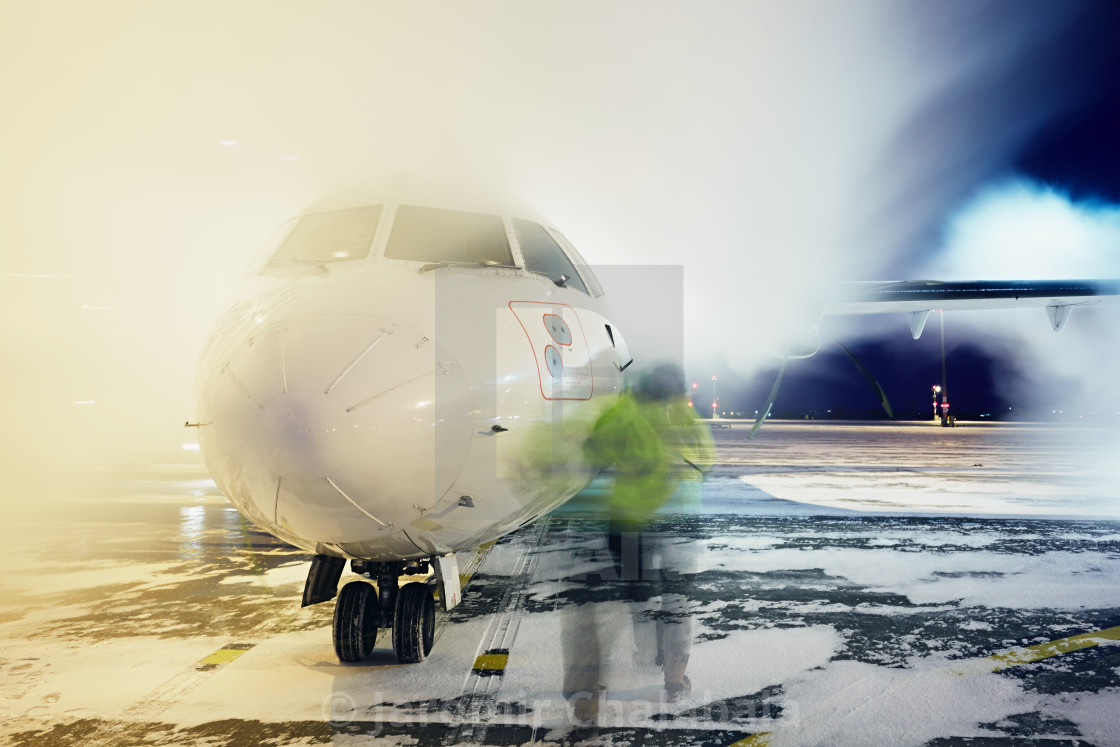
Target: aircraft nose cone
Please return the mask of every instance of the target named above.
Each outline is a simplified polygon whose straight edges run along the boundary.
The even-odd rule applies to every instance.
[[[328,476],[346,462],[353,440],[353,425],[345,409],[323,392],[302,391],[282,394],[269,401],[261,410],[258,425],[259,446],[264,448],[263,457],[276,474],[284,478],[302,481],[318,480]]]
[[[434,333],[381,316],[321,315],[280,318],[231,343],[202,384],[204,432],[199,432],[203,454],[219,486],[253,522],[304,548],[314,548],[318,543],[369,542],[391,527],[406,527],[443,499],[462,470],[476,430],[472,391],[462,366],[434,340]]]

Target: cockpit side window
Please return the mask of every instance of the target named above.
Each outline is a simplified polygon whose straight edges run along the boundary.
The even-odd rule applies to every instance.
[[[557,282],[564,278],[563,285],[576,289],[586,294],[588,291],[575,267],[549,232],[537,223],[521,219],[513,219],[513,225],[525,259],[525,268],[530,271],[544,275]]]
[[[281,266],[287,261],[322,263],[361,259],[368,255],[382,210],[381,204],[334,211],[309,214],[302,216],[269,261],[269,266]]]
[[[555,230],[550,230],[551,234],[559,243],[575,264],[593,296],[600,297],[605,294],[599,282],[590,267],[579,253],[563,234]]]
[[[397,210],[392,229],[385,251],[385,258],[433,263],[472,264],[513,267],[514,261],[502,219],[498,216],[451,210],[402,205]]]

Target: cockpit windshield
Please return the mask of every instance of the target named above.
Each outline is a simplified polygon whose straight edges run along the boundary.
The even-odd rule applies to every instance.
[[[287,261],[308,262],[319,264],[338,261],[362,259],[368,255],[382,210],[381,204],[328,212],[312,213],[302,216],[269,261],[269,266],[281,266]]]
[[[385,250],[385,258],[435,263],[512,266],[514,262],[503,222],[499,216],[451,210],[402,205],[397,210],[391,234]]]
[[[602,296],[603,292],[596,278],[574,247],[560,234],[531,221],[514,218],[513,224],[524,258],[526,270],[547,276],[559,285],[573,288],[596,297]]]
[[[550,230],[551,234],[563,248],[572,261],[576,266],[579,272],[584,279],[591,293],[595,297],[600,297],[605,294],[600,284],[590,267],[579,253],[563,234],[554,230]]]
[[[564,253],[556,241],[545,228],[536,223],[520,219],[514,219],[513,224],[525,261],[525,266],[529,271],[544,275],[559,284],[574,288],[584,293],[588,291],[571,261]]]

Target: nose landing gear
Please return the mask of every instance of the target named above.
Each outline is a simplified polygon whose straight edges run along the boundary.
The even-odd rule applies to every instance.
[[[432,650],[435,634],[435,602],[432,583],[410,582],[398,588],[399,576],[427,573],[429,561],[383,562],[353,560],[351,564],[353,572],[376,579],[376,586],[362,579],[348,582],[338,595],[332,629],[335,651],[341,662],[354,663],[368,659],[374,648],[378,628],[392,629],[392,646],[397,659],[403,663],[420,663]],[[314,557],[304,596],[304,607],[332,598],[344,564],[343,560],[322,555]],[[433,559],[445,610],[459,601],[457,566],[453,556]]]
[[[368,658],[374,647],[378,624],[381,616],[376,589],[370,584],[363,581],[353,581],[344,586],[338,596],[333,621],[333,640],[336,653],[341,662],[357,662]]]
[[[394,652],[401,663],[417,663],[423,661],[431,651],[434,640],[435,607],[433,595],[429,587],[424,584],[414,582],[401,586],[397,599],[395,621],[392,638]]]

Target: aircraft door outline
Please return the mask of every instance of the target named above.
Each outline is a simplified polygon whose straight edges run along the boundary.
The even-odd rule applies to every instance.
[[[582,325],[574,308],[568,304],[547,302],[511,301],[508,306],[518,320],[528,339],[534,354],[542,398],[551,401],[573,400],[586,401],[592,398],[594,391],[590,351]],[[548,311],[540,315],[541,307],[548,307]]]

